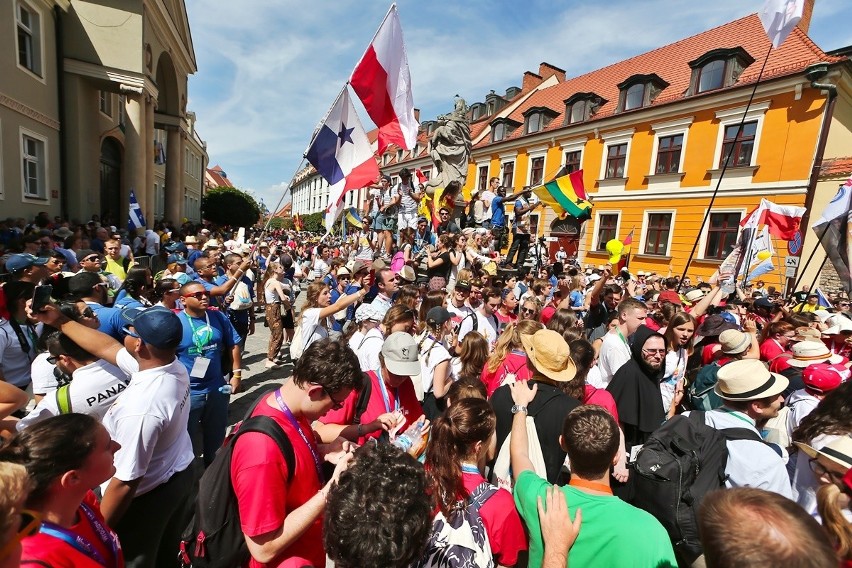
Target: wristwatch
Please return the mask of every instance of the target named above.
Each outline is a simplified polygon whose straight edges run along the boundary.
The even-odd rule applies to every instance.
[[[519,405],[516,404],[511,407],[511,412],[513,415],[518,413],[521,412],[528,413],[528,411],[527,406],[523,406]]]

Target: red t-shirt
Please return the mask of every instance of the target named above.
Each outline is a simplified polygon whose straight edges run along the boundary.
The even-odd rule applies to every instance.
[[[778,356],[785,352],[785,350],[774,338],[769,338],[760,344],[760,359],[765,362],[770,362]]]
[[[401,386],[395,389],[385,386],[388,394],[388,400],[390,408],[386,408],[378,376],[374,371],[366,371],[372,383],[370,395],[365,411],[361,418],[361,424],[368,424],[381,415],[395,410],[397,397],[399,402],[399,409],[403,412],[405,419],[405,424],[398,432],[403,432],[423,414],[422,406],[418,400],[411,380],[404,381]],[[354,423],[358,392],[353,390],[345,400],[342,407],[337,410],[331,410],[318,420],[325,424],[349,425]],[[361,437],[359,443],[363,444],[368,438],[378,438],[383,430],[378,430]]]
[[[507,356],[501,364],[494,372],[489,372],[487,364],[485,365],[481,374],[481,379],[486,388],[487,396],[490,397],[496,389],[500,387],[503,380],[508,373],[515,373],[517,381],[525,381],[531,378],[532,374],[531,370],[527,367],[527,357],[525,352],[512,350]]]
[[[645,318],[645,323],[644,325],[648,327],[652,330],[655,331],[659,331],[661,328],[660,324],[653,318],[649,316]]]
[[[282,453],[274,441],[264,434],[252,432],[245,434],[238,439],[232,455],[231,479],[238,502],[242,531],[253,538],[276,530],[283,526],[286,516],[309,500],[322,488],[312,453],[296,429],[279,409],[271,407],[265,399],[255,409],[253,416],[263,415],[272,417],[283,429],[293,447],[295,459],[295,471],[288,476],[288,468]],[[322,540],[322,514],[320,514],[302,535],[270,563],[265,564],[252,559],[249,564],[250,568],[277,567],[290,557],[302,557],[308,559],[316,566],[325,566],[325,552]],[[309,442],[316,450],[316,442],[309,423],[302,417],[298,422]]]
[[[721,347],[719,343],[712,343],[704,346],[701,353],[702,359],[702,365],[708,365],[716,359],[716,354]]]
[[[504,489],[500,489],[483,504],[479,511],[489,539],[495,565],[513,566],[517,561],[519,552],[527,550],[525,532],[511,494]],[[463,483],[466,490],[470,493],[485,480],[480,474],[463,473]]]
[[[599,389],[587,383],[584,388],[584,397],[583,404],[591,404],[600,406],[606,409],[612,416],[617,424],[619,421],[618,412],[616,404],[612,395],[605,389]]]
[[[38,561],[55,568],[104,568],[100,563],[61,539],[44,533],[22,539],[22,565],[26,566],[30,565],[28,561]],[[78,512],[78,522],[68,530],[83,537],[93,546],[109,566],[124,567],[124,559],[119,544],[117,562],[111,548],[104,545],[81,508]],[[89,491],[83,501],[93,512],[98,520],[109,530],[100,511],[97,499],[92,491]],[[110,530],[110,534],[118,544],[118,536]]]
[[[515,314],[511,313],[504,315],[498,310],[494,312],[495,317],[500,324],[505,324],[504,327],[512,323],[516,323],[519,317]]]

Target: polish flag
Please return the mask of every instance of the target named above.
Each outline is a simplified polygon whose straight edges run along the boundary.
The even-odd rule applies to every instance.
[[[751,212],[741,223],[742,228],[755,228],[759,225],[767,225],[770,235],[783,240],[792,240],[799,229],[801,219],[806,209],[803,207],[783,205],[779,205],[762,198],[760,206]]]
[[[378,139],[378,153],[382,152],[389,144],[394,144],[404,149],[412,149],[416,143],[418,129],[419,125],[414,115],[414,107],[410,73],[396,4],[393,4],[384,19],[371,43],[353,71],[350,80],[353,89],[364,105],[369,116],[379,128]]]

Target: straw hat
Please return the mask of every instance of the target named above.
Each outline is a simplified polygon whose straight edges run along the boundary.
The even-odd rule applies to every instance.
[[[576,367],[570,356],[570,350],[568,345],[560,334],[552,330],[542,329],[531,335],[520,335],[523,345],[529,359],[536,371],[557,382],[568,382],[576,376]]]
[[[852,332],[852,320],[850,320],[844,316],[839,314],[835,314],[827,318],[825,322],[829,327],[822,332],[825,335],[832,335],[839,334],[843,332]]]
[[[752,337],[749,333],[745,333],[735,329],[728,329],[719,333],[719,342],[721,346],[721,351],[726,354],[738,354],[744,352],[751,344]]]
[[[399,270],[399,275],[401,279],[407,282],[412,283],[416,281],[416,274],[413,268],[408,265],[404,265],[400,271]]]
[[[686,300],[691,303],[694,303],[703,298],[705,295],[704,291],[699,289],[689,290],[685,295]]]
[[[817,342],[821,341],[821,332],[811,327],[803,326],[795,329],[796,334],[792,341],[812,341]]]
[[[788,379],[782,375],[770,372],[761,361],[754,359],[746,359],[738,361],[734,361],[720,367],[717,375],[718,381],[713,391],[722,399],[734,401],[744,401],[757,400],[779,395],[788,387],[789,383]]]
[[[808,340],[799,342],[791,347],[792,357],[786,360],[789,366],[803,368],[815,363],[822,363],[827,362],[833,364],[841,362],[844,359],[838,355],[833,355],[825,345],[821,342]]]
[[[184,243],[187,244],[194,244],[192,245],[198,244],[198,240],[194,235],[190,235],[186,237],[185,236]]]
[[[794,442],[794,444],[804,451],[809,457],[814,458],[822,456],[836,463],[847,470],[852,468],[852,436],[846,435],[838,437],[821,448],[817,449],[807,444],[800,442]]]

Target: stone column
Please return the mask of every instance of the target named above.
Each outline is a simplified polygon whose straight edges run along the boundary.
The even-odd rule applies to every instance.
[[[118,222],[120,226],[126,227],[129,208],[129,196],[131,188],[136,192],[138,202],[140,193],[144,194],[144,190],[146,186],[145,158],[147,154],[144,142],[144,109],[141,94],[127,93],[125,134],[125,172],[120,205],[119,218]]]
[[[154,138],[155,134],[154,117],[154,103],[152,97],[146,97],[145,114],[146,114],[145,143],[147,148],[146,165],[146,177],[145,196],[144,203],[140,198],[140,202],[148,227],[153,227],[155,207],[154,178],[154,161],[155,157]]]
[[[172,222],[179,226],[182,216],[184,194],[183,185],[183,172],[184,142],[182,134],[179,128],[169,126],[167,132],[166,190],[165,195],[164,219]]]

